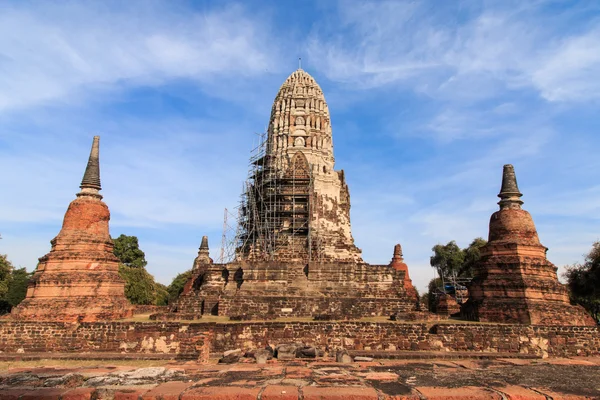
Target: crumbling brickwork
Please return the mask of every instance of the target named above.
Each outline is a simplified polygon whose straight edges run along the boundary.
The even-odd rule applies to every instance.
[[[243,232],[239,237],[241,244],[237,254],[243,261],[261,261],[270,260],[287,261],[362,262],[360,251],[354,244],[350,226],[350,197],[343,171],[335,171],[330,114],[322,91],[314,78],[299,68],[288,77],[275,97],[265,142],[259,148],[260,152],[251,159],[253,167],[245,192],[245,201],[241,208],[241,227]]]
[[[567,288],[558,281],[556,272],[558,268],[545,258],[547,249],[541,244],[531,215],[521,208],[521,197],[512,165],[505,165],[499,203],[500,209],[491,216],[488,243],[481,249],[481,259],[475,268],[475,276],[469,288],[470,297],[462,312],[465,317],[482,321],[517,323],[543,325],[595,325],[593,318],[580,306],[570,304]]]
[[[174,358],[208,360],[209,355],[211,334],[204,325],[190,325],[175,323],[94,322],[88,323],[39,322],[22,321],[1,321],[0,326],[0,351],[26,354],[31,353],[82,353],[86,352],[105,353],[118,353],[139,354],[141,359],[145,354],[159,354],[172,355]]]
[[[273,346],[286,343],[303,343],[315,346],[322,350],[332,352],[339,348],[368,351],[416,351],[471,352],[526,354],[543,357],[600,356],[600,330],[596,327],[540,326],[500,324],[458,324],[331,321],[325,322],[270,322],[210,323],[161,322],[151,323],[115,322],[71,323],[17,321],[0,321],[0,351],[4,353],[70,353],[93,352],[139,354],[140,359],[149,354],[170,355],[174,358],[207,360],[210,353],[221,355],[223,351],[240,348],[244,350],[262,348],[267,343]]]
[[[321,88],[309,74],[300,69],[291,74],[282,85],[274,101],[266,139],[259,147],[260,151],[251,157],[252,166],[240,210],[239,229],[235,261],[225,265],[212,264],[205,255],[194,262],[193,275],[172,310],[183,318],[198,317],[204,314],[221,315],[244,319],[270,319],[281,317],[352,318],[399,315],[404,319],[417,308],[418,299],[400,250],[389,265],[370,265],[364,262],[351,234],[350,213],[350,195],[344,172],[335,171],[330,114]],[[156,315],[161,319],[176,319],[173,315]]]
[[[403,319],[412,312],[417,311],[416,292],[407,293],[405,286],[405,270],[391,268],[387,265],[375,265],[351,263],[310,263],[306,264],[278,262],[239,262],[227,264],[208,264],[195,269],[182,294],[171,311],[180,314],[181,319],[193,319],[203,314],[221,315],[245,319],[272,319],[280,317],[307,317],[349,319],[373,316],[386,316],[397,315],[399,319]],[[175,317],[156,316],[171,319]]]
[[[52,247],[49,253],[39,259],[39,263],[29,283],[26,298],[12,312],[13,318],[41,321],[89,321],[118,319],[132,315],[132,308],[124,294],[124,282],[118,274],[118,260],[113,253],[114,246],[109,233],[110,212],[100,193],[98,137],[95,137],[87,168],[81,186],[81,191],[69,206],[64,218],[62,229],[51,242]]]

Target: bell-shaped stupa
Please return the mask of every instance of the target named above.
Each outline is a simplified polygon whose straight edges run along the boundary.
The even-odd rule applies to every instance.
[[[464,309],[464,313],[480,321],[548,325],[594,325],[594,321],[581,306],[570,305],[567,288],[557,280],[557,268],[546,257],[547,248],[540,243],[535,225],[530,214],[521,208],[522,202],[513,166],[505,164],[500,195],[500,210],[491,215],[488,242],[481,250],[481,258],[475,268],[475,276],[469,287],[470,298]]]
[[[26,298],[12,310],[12,318],[43,321],[88,321],[120,319],[132,315],[133,310],[131,305],[124,295],[124,282],[118,273],[119,260],[113,253],[114,245],[109,233],[109,225],[110,213],[99,192],[101,188],[99,162],[99,137],[95,135],[85,173],[80,186],[81,190],[75,200],[71,202],[65,215],[61,231],[51,242],[51,251],[39,259],[39,263],[29,283]]]

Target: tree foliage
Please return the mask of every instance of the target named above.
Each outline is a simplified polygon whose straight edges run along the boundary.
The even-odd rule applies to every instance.
[[[435,268],[440,276],[473,277],[473,268],[481,256],[479,251],[488,242],[482,238],[475,238],[467,248],[462,249],[457,245],[455,241],[449,241],[446,245],[438,244],[432,248],[433,254],[430,259],[430,265]]]
[[[169,296],[168,287],[162,284],[157,282],[156,285],[156,292],[155,304],[159,306],[165,306],[169,304]]]
[[[157,287],[153,276],[147,272],[144,268],[130,267],[124,264],[119,264],[119,274],[125,281],[125,295],[132,304],[145,305],[150,305],[155,304]]]
[[[471,242],[467,248],[463,249],[464,259],[463,264],[459,272],[458,276],[463,277],[473,277],[474,273],[474,267],[481,257],[481,248],[487,244],[486,240],[480,237],[478,237]]]
[[[592,244],[592,249],[585,257],[583,264],[575,264],[571,266],[567,266],[564,274],[569,288],[572,301],[581,305],[588,310],[597,321],[600,321],[600,240]]]
[[[139,268],[143,268],[148,264],[145,258],[145,254],[139,247],[138,238],[135,236],[129,236],[122,234],[114,240],[114,248],[113,253],[120,259],[121,263],[128,267]]]
[[[173,280],[167,289],[169,294],[169,303],[174,302],[179,296],[182,292],[184,288],[186,282],[190,279],[192,271],[188,269],[188,271],[178,274]]]
[[[0,255],[0,298],[4,298],[8,292],[9,283],[10,281],[12,272],[14,268],[12,264],[8,259],[6,255]]]
[[[166,286],[156,282],[154,278],[145,268],[147,264],[145,257],[145,253],[140,249],[137,236],[129,236],[122,234],[117,238],[113,240],[115,245],[114,252],[121,262],[119,266],[119,274],[125,281],[125,295],[132,304],[141,305],[167,305],[169,295]]]
[[[472,278],[474,274],[474,268],[481,257],[481,248],[488,243],[482,238],[478,237],[471,242],[468,247],[462,249],[457,245],[455,241],[450,241],[446,245],[438,244],[432,248],[433,254],[430,259],[430,263],[432,267],[436,268],[439,277],[429,281],[427,297],[422,300],[427,301],[429,311],[436,312],[437,304],[436,299],[439,294],[439,290],[443,285],[443,281],[440,277],[449,278]],[[442,288],[444,292],[447,293],[446,288]],[[454,287],[453,290],[458,290]],[[456,292],[449,292],[452,294]]]
[[[26,297],[28,282],[32,275],[32,273],[27,272],[25,267],[21,268],[15,269],[13,271],[11,280],[8,287],[8,291],[5,297],[6,301],[13,307],[17,305]]]
[[[432,249],[434,255],[430,257],[430,265],[435,268],[440,276],[449,276],[458,275],[459,272],[464,262],[464,253],[456,243],[455,241],[450,241],[445,245],[437,244]]]
[[[6,255],[0,255],[0,314],[6,313],[10,312],[11,308],[17,305],[25,298],[28,282],[32,274],[27,272],[25,268],[19,268],[15,269],[13,265],[8,259]]]

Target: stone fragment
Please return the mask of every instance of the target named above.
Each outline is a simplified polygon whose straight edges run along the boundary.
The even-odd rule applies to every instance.
[[[353,361],[352,357],[350,356],[346,350],[342,349],[343,350],[338,350],[336,353],[336,362],[341,363],[347,364],[348,363],[352,363]]]
[[[318,354],[318,349],[313,346],[303,346],[296,349],[296,357],[301,358],[316,358]]]
[[[355,362],[369,362],[373,361],[373,358],[371,357],[359,356],[355,356],[354,359]]]
[[[297,346],[293,344],[283,344],[276,347],[276,351],[277,359],[280,360],[291,360],[295,359],[296,355]]]
[[[273,356],[272,352],[267,349],[257,349],[253,354],[253,356],[258,364],[266,364],[267,361],[273,358]]]
[[[219,361],[220,364],[231,364],[239,362],[239,361],[243,354],[241,349],[237,348],[239,349],[224,351],[223,356]]]
[[[114,385],[119,384],[121,380],[118,376],[96,376],[98,377],[93,377],[86,380],[85,383],[86,386],[98,387],[99,386]]]
[[[134,380],[144,380],[155,379],[165,374],[167,368],[163,367],[150,367],[146,368],[142,368],[131,371],[123,372],[118,374],[119,377]]]
[[[223,357],[226,357],[231,355],[236,354],[241,356],[242,352],[242,350],[238,348],[239,349],[230,350],[226,351],[223,353]]]
[[[60,377],[49,378],[45,380],[43,386],[48,387],[57,387],[57,386],[69,388],[73,388],[79,386],[84,381],[84,377],[82,375],[73,373],[69,373]]]

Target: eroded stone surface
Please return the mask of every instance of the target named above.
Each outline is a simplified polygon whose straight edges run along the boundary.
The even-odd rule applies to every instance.
[[[81,186],[81,192],[77,194],[77,199],[71,202],[65,215],[62,228],[58,235],[51,241],[52,247],[49,253],[39,259],[39,263],[29,283],[26,298],[11,312],[12,318],[39,321],[89,321],[118,319],[131,316],[133,309],[124,294],[124,282],[118,274],[118,260],[113,253],[114,246],[109,233],[109,225],[110,213],[100,194],[98,137],[95,136],[87,168]]]
[[[163,320],[196,318],[207,314],[228,316],[235,319],[271,319],[279,317],[312,317],[320,319],[338,319],[394,315],[399,319],[414,319],[418,301],[400,250],[389,265],[369,265],[364,262],[351,234],[350,215],[350,195],[344,172],[334,170],[334,161],[330,115],[322,90],[309,74],[300,69],[290,75],[281,87],[274,101],[266,141],[261,153],[252,159],[253,169],[247,182],[241,214],[235,261],[228,264],[214,264],[206,253],[200,252],[194,263],[193,272],[172,312],[154,317]],[[424,312],[418,318],[427,319]]]
[[[517,365],[498,360],[469,360],[471,368],[465,368],[457,363],[445,360],[383,360],[368,366],[341,364],[329,361],[307,362],[297,367],[291,362],[278,362],[274,365],[253,365],[251,369],[244,365],[219,366],[190,363],[175,363],[156,365],[152,371],[165,371],[160,374],[147,374],[148,368],[130,370],[128,374],[148,377],[136,383],[125,381],[96,386],[89,383],[124,374],[107,372],[115,368],[61,368],[52,373],[52,368],[35,368],[31,370],[58,378],[64,375],[86,375],[85,388],[43,387],[38,384],[24,386],[21,380],[14,379],[15,374],[21,375],[26,368],[18,368],[18,373],[9,372],[0,375],[0,397],[5,398],[48,398],[58,400],[61,393],[63,399],[118,398],[131,398],[148,400],[193,399],[274,399],[289,400],[301,398],[340,399],[485,399],[496,398],[538,400],[547,396],[558,399],[591,399],[600,396],[596,383],[600,368],[598,358],[564,359],[562,363],[554,364],[544,360],[525,360]],[[300,372],[303,379],[296,379]]]
[[[571,305],[566,287],[558,282],[557,269],[546,257],[547,248],[541,244],[531,215],[521,208],[522,202],[512,165],[505,165],[499,203],[500,209],[491,216],[488,242],[481,250],[481,259],[475,268],[475,276],[469,288],[470,299],[463,308],[463,316],[481,321],[515,323],[542,325],[564,325],[595,326],[595,321],[581,306]]]

